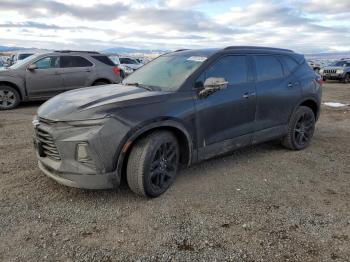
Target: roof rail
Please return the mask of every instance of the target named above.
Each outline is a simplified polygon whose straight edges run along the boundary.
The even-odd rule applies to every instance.
[[[292,50],[288,49],[277,48],[269,47],[252,46],[229,46],[225,48],[224,49],[224,50],[239,49],[249,49],[262,50],[279,51],[289,52],[293,52]]]
[[[189,50],[191,49],[177,49],[179,50],[175,50],[174,52],[177,52]]]
[[[344,61],[347,60],[345,61],[350,60],[350,58],[342,58],[341,61]]]
[[[100,54],[99,52],[93,51],[88,51],[72,50],[56,50],[53,52],[64,53],[74,53],[72,52],[77,53],[85,53],[96,54]]]

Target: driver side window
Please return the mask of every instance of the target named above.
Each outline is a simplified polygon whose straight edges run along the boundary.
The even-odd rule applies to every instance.
[[[58,68],[59,66],[59,57],[54,56],[52,57],[46,57],[39,60],[35,62],[37,69],[41,69]]]
[[[223,78],[230,83],[229,85],[239,84],[244,83],[248,81],[248,75],[247,62],[246,56],[237,56],[232,55],[223,57],[218,60],[205,71],[196,81],[195,86],[197,88],[203,87],[205,80],[212,77],[217,78]]]

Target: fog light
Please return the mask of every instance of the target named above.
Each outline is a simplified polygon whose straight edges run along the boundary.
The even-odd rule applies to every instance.
[[[77,146],[77,160],[80,162],[87,162],[91,160],[88,153],[88,144],[86,143],[79,143]]]

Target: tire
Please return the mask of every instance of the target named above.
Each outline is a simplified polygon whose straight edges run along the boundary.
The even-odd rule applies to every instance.
[[[177,173],[179,162],[179,147],[176,137],[171,132],[165,131],[156,131],[136,141],[130,153],[127,165],[127,181],[130,188],[136,194],[153,198],[158,196],[165,192],[174,181]]]
[[[120,70],[120,76],[123,80],[126,76],[125,75],[125,72],[122,70]]]
[[[315,116],[312,110],[308,107],[304,106],[300,106],[293,114],[289,122],[288,127],[288,132],[286,136],[282,140],[282,145],[289,149],[294,150],[301,150],[309,146],[313,136],[315,128]]]
[[[350,83],[350,73],[347,73],[342,81],[344,83]]]
[[[97,81],[93,83],[93,86],[106,85],[111,84],[105,81]]]
[[[21,100],[20,96],[17,90],[12,87],[8,86],[0,86],[0,110],[8,110],[13,109],[17,107]]]

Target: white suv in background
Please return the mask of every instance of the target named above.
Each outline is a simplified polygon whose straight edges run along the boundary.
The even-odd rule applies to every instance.
[[[125,74],[121,77],[124,77],[132,73],[139,68],[145,64],[141,63],[136,59],[130,57],[114,55],[112,55],[108,57],[122,70],[122,74]]]

